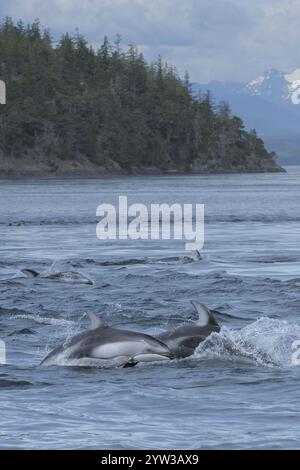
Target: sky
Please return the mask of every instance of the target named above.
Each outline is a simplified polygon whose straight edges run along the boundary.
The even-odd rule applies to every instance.
[[[206,83],[212,80],[245,82],[254,79],[269,68],[276,68],[285,72],[290,72],[300,66],[300,0],[67,0],[1,0],[0,9],[0,17],[11,16],[14,20],[22,19],[27,23],[39,18],[43,26],[50,28],[54,40],[58,40],[63,32],[74,32],[77,27],[92,46],[98,47],[106,34],[112,42],[117,34],[121,35],[123,44],[136,44],[148,60],[152,61],[160,54],[169,63],[175,66],[182,77],[187,69],[193,82]]]

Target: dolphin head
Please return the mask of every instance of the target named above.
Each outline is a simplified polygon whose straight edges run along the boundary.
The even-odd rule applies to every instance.
[[[134,358],[137,362],[159,361],[160,360],[172,359],[174,358],[173,354],[167,345],[158,339],[153,337],[149,335],[143,335],[143,340],[142,338],[143,343],[144,343],[140,353],[135,355]]]

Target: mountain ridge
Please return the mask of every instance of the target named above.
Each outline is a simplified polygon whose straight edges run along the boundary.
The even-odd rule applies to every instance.
[[[192,89],[195,97],[201,91],[210,90],[217,101],[225,101],[229,102],[233,113],[242,117],[247,129],[255,128],[264,140],[268,148],[276,151],[279,155],[281,163],[290,162],[300,162],[300,137],[299,133],[300,113],[300,67],[288,74],[273,68],[268,70],[258,77],[245,83],[213,81],[205,84],[194,83]],[[291,137],[293,145],[288,141]]]

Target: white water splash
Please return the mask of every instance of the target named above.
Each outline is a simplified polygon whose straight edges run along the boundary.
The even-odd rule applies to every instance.
[[[300,325],[289,323],[284,320],[280,320],[263,317],[239,330],[231,330],[223,326],[220,333],[214,333],[207,338],[204,342],[200,344],[194,354],[195,358],[220,358],[228,360],[246,360],[261,366],[270,367],[289,367],[293,366],[292,360],[293,350],[293,342],[300,339]]]

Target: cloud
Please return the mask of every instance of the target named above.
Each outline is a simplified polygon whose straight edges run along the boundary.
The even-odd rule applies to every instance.
[[[2,0],[0,8],[0,16],[8,15],[29,22],[39,17],[44,26],[49,26],[56,41],[62,33],[67,31],[72,32],[78,27],[81,33],[85,35],[90,43],[99,46],[105,34],[113,40],[117,33],[122,36],[124,44],[138,44],[148,59],[153,60],[160,53],[169,63],[173,63],[182,75],[187,68],[193,80],[203,82],[211,80],[249,80],[262,73],[266,68],[275,67],[288,72],[300,65],[299,43],[300,39],[300,0],[202,0],[43,0]]]

